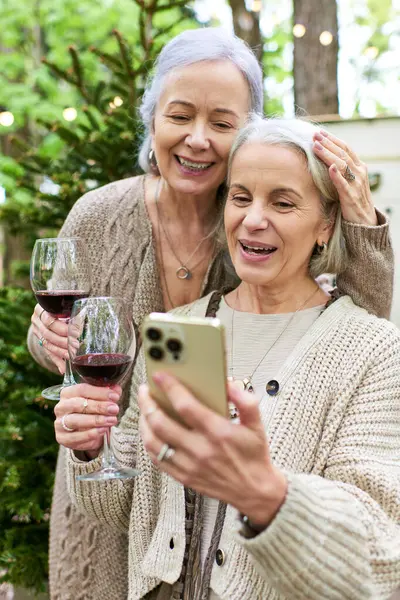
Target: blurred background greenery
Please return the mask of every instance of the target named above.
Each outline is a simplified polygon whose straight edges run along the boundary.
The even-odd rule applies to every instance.
[[[141,132],[136,109],[153,61],[166,41],[188,27],[224,25],[232,28],[254,48],[265,73],[266,90],[265,111],[270,114],[294,113],[297,107],[311,115],[337,115],[340,111],[340,82],[338,78],[338,63],[346,24],[351,22],[360,50],[358,56],[344,58],[360,81],[351,111],[353,115],[362,115],[364,109],[382,114],[394,111],[389,94],[382,99],[379,86],[399,79],[398,66],[391,61],[394,49],[399,48],[399,6],[397,0],[287,0],[212,0],[174,0],[0,0],[0,221],[1,225],[0,302],[0,559],[0,579],[38,591],[46,589],[48,520],[57,447],[52,430],[53,408],[40,398],[40,390],[57,379],[35,366],[26,349],[25,339],[34,302],[28,287],[28,259],[35,237],[55,235],[75,200],[89,189],[138,173],[136,154]]]

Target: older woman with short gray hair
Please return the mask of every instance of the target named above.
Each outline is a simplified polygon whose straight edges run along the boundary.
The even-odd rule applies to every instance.
[[[238,279],[227,267],[225,248],[220,242],[221,216],[229,152],[235,137],[252,112],[262,114],[263,84],[261,69],[253,54],[243,41],[218,28],[185,31],[167,44],[160,54],[142,100],[141,111],[145,132],[139,161],[146,175],[115,182],[90,192],[76,203],[60,232],[61,236],[78,236],[86,241],[93,268],[92,295],[112,295],[125,297],[132,305],[132,315],[138,326],[146,314],[154,310],[163,311],[191,302],[215,289],[237,285]],[[65,482],[66,452],[62,449],[58,462],[50,529],[50,591],[52,599],[83,598],[127,600],[128,558],[126,532],[113,531],[80,513],[69,500]],[[351,291],[363,305],[376,312],[389,311],[391,295],[392,254],[385,222],[378,222],[367,185],[353,200],[340,196],[346,220],[344,231],[353,260],[338,279],[342,292]],[[56,437],[64,447],[82,450],[81,458],[88,459],[99,449],[105,428],[117,423],[119,391],[108,390],[103,403],[87,403],[79,387],[71,386],[56,409]],[[67,327],[36,306],[29,341],[30,351],[39,363],[53,369],[55,364],[62,372],[67,352]],[[314,152],[327,164],[342,166],[340,141],[331,137],[313,143]],[[371,283],[378,279],[375,257],[380,257],[379,285],[387,288],[383,303],[380,294],[369,295]],[[120,414],[128,403],[129,382],[126,382]],[[357,181],[367,181],[367,174],[356,171]],[[364,267],[365,279],[359,277],[360,265]]]
[[[72,451],[68,459],[69,490],[76,505],[90,516],[129,535],[129,600],[203,599],[208,600],[321,600],[385,599],[400,584],[400,493],[400,333],[396,327],[356,306],[349,296],[328,295],[315,282],[314,276],[327,268],[345,269],[346,258],[340,230],[340,202],[335,187],[351,186],[351,181],[330,181],[338,175],[312,154],[314,134],[320,130],[310,123],[294,120],[254,120],[239,135],[230,154],[224,221],[228,252],[241,282],[233,291],[214,292],[174,312],[181,315],[218,317],[226,329],[226,358],[230,377],[229,398],[236,408],[240,421],[230,421],[201,404],[189,389],[162,370],[153,377],[180,416],[180,423],[171,419],[150,394],[141,350],[133,377],[130,404],[118,428],[116,448],[123,465],[139,468],[140,476],[122,486],[118,481],[92,491],[92,484],[75,478],[98,469],[101,458],[82,463]],[[74,391],[98,402],[99,390],[88,385]],[[64,415],[69,411],[70,395],[67,391],[60,404]],[[354,174],[360,168],[349,156],[348,164]]]

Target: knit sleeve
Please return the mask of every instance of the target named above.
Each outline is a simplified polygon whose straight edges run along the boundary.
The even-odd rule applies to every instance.
[[[135,479],[119,480],[113,480],[97,483],[77,480],[75,476],[94,472],[102,466],[102,455],[92,461],[84,462],[77,460],[73,452],[69,450],[67,462],[67,477],[68,489],[73,503],[83,512],[102,523],[125,532],[128,531]],[[137,403],[137,397],[139,386],[146,381],[146,375],[143,352],[141,351],[137,359],[132,379],[130,398],[130,403],[118,427],[113,428],[113,447],[116,458],[123,467],[135,468],[136,462],[136,452],[139,435],[138,429],[140,412]]]
[[[258,571],[284,597],[299,600],[340,600],[384,600],[400,583],[400,335],[393,333],[378,357],[351,399],[327,460],[323,475],[288,473],[288,495],[278,514],[265,531],[251,539],[245,539],[237,530],[236,538],[251,556]]]
[[[391,310],[393,293],[394,263],[394,256],[389,233],[389,225],[384,215],[377,210],[378,226],[369,226],[343,221],[342,226],[349,256],[349,266],[343,273],[338,275],[337,286],[342,293],[350,296],[355,303],[371,313],[381,317],[389,318]]]

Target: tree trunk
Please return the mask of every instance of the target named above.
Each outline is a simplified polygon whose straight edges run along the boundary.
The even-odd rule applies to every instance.
[[[294,37],[294,94],[296,111],[305,111],[310,115],[317,115],[338,114],[338,106],[337,59],[338,53],[338,29],[336,0],[293,0],[294,24],[302,24],[306,29],[305,35],[300,38]],[[333,40],[330,45],[325,46],[320,43],[319,36],[325,30],[332,34]]]
[[[228,0],[231,7],[235,34],[246,42],[252,49],[261,65],[262,65],[263,45],[263,40],[260,27],[260,13],[247,11],[246,7],[245,0]]]

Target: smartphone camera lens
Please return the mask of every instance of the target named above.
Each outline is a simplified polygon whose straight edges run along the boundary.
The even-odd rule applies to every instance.
[[[158,329],[152,327],[147,330],[147,337],[152,341],[158,341],[161,339],[162,335],[161,331]]]
[[[177,339],[172,338],[167,341],[167,347],[172,353],[177,354],[182,351],[182,343]]]
[[[149,350],[149,356],[155,360],[162,360],[164,353],[162,349],[156,346],[152,346]]]

